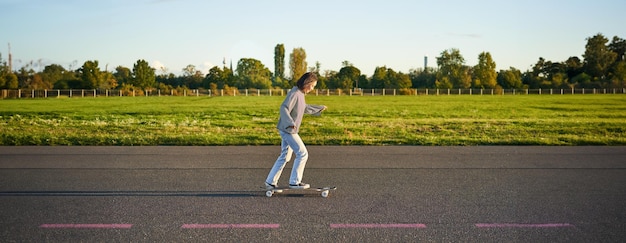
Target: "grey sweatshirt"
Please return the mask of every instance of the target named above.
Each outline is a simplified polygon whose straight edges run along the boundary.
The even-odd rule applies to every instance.
[[[298,133],[302,120],[304,114],[320,116],[324,106],[316,105],[308,105],[305,103],[304,92],[298,89],[298,87],[293,87],[287,94],[287,95],[280,107],[280,115],[277,127],[278,130],[285,132],[294,134]]]

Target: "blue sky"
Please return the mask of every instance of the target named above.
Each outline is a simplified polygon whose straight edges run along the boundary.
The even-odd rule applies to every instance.
[[[232,61],[234,67],[240,58],[255,58],[274,71],[274,47],[280,43],[285,44],[287,65],[289,53],[295,48],[302,47],[306,50],[308,67],[320,62],[322,70],[340,70],[343,61],[348,61],[369,77],[377,66],[385,66],[404,73],[424,66],[424,56],[429,56],[428,67],[436,67],[436,57],[446,49],[458,48],[469,65],[476,65],[480,52],[490,52],[499,70],[514,67],[526,72],[540,57],[559,63],[574,55],[582,58],[587,38],[599,33],[610,39],[614,36],[626,39],[626,1],[608,0],[589,1],[577,0],[566,1],[544,0],[509,1],[483,0],[472,1],[454,0],[429,1],[415,0],[390,0],[384,1],[354,0],[330,0],[304,1],[274,0],[205,1],[187,0],[0,0],[0,52],[4,61],[8,58],[8,43],[10,43],[15,70],[25,63],[59,64],[65,67],[80,67],[86,60],[97,60],[101,69],[113,70],[119,65],[131,68],[137,60],[144,59],[159,70],[161,66],[178,75],[189,63],[205,73],[213,66]]]

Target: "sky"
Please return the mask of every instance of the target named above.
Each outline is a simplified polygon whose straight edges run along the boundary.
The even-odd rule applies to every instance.
[[[289,55],[294,48],[304,48],[309,68],[319,61],[321,70],[340,71],[343,62],[347,61],[370,77],[376,68],[384,66],[403,73],[424,67],[424,57],[428,57],[428,67],[436,67],[436,58],[444,51],[457,48],[469,66],[477,65],[479,53],[489,52],[496,64],[496,70],[516,68],[526,72],[541,58],[555,62],[563,62],[573,55],[583,59],[586,39],[599,33],[611,40],[614,35],[626,40],[626,0],[526,0],[522,1],[504,0],[429,0],[328,0],[306,1],[282,0],[70,0],[0,0],[0,54],[3,61],[8,61],[9,44],[15,70],[32,61],[35,71],[41,71],[46,65],[57,64],[72,70],[79,68],[85,61],[98,60],[101,70],[113,71],[118,66],[131,68],[140,59],[147,61],[160,75],[163,70],[178,75],[182,75],[182,69],[190,65],[206,74],[211,67],[234,64],[235,69],[239,58],[253,58],[262,62],[270,71],[274,72],[274,49],[278,43],[285,46],[286,75],[288,76]]]

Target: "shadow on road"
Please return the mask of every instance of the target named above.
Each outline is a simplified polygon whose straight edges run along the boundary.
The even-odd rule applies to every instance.
[[[111,197],[121,196],[130,197],[128,196],[148,197],[152,196],[157,197],[217,197],[221,198],[252,197],[264,197],[265,195],[258,191],[0,191],[0,197],[17,196],[48,196],[57,197],[61,196],[84,197],[102,197],[113,196]]]

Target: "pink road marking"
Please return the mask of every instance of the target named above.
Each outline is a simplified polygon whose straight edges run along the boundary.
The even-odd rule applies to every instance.
[[[280,224],[183,224],[180,228],[187,229],[198,229],[209,228],[218,229],[233,228],[254,229],[274,229],[279,228]]]
[[[95,229],[128,229],[132,227],[132,224],[43,224],[38,227],[43,228],[76,228]]]
[[[426,228],[426,224],[330,224],[330,228]]]
[[[573,225],[566,223],[558,223],[536,224],[528,224],[508,223],[479,223],[474,225],[477,227],[482,228],[547,228],[568,227],[573,227]]]

